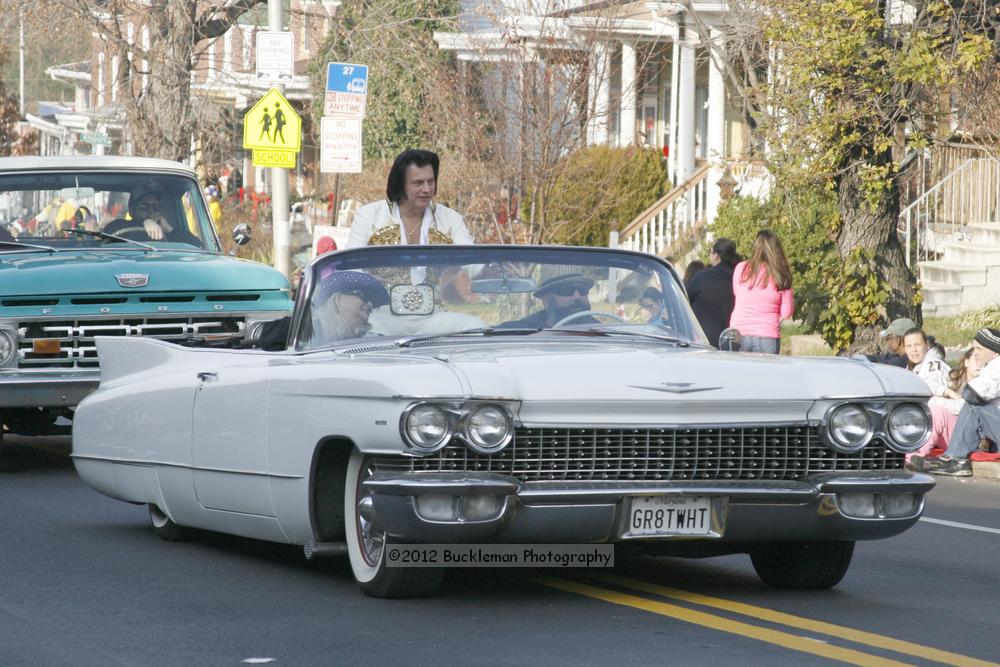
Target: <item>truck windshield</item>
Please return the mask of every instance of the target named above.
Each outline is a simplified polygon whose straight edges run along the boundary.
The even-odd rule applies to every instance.
[[[93,171],[0,174],[0,242],[43,245],[57,250],[82,247],[121,250],[143,250],[142,246],[94,235],[73,233],[75,229],[112,235],[153,246],[195,249],[218,252],[219,246],[199,185],[194,179],[178,175],[152,173]],[[19,252],[19,246],[10,243],[0,246],[0,253]]]

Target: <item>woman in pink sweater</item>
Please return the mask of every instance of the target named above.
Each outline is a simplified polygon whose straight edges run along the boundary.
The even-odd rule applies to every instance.
[[[762,230],[757,234],[749,260],[736,265],[733,275],[733,287],[735,298],[735,306],[730,319],[730,326],[738,329],[742,335],[741,351],[779,354],[780,348],[780,322],[791,317],[794,307],[792,285],[792,274],[778,237],[770,230]]]

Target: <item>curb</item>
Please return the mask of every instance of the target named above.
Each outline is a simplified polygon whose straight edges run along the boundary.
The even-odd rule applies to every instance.
[[[1000,481],[1000,462],[976,461],[972,462],[973,472],[973,477],[977,479]]]

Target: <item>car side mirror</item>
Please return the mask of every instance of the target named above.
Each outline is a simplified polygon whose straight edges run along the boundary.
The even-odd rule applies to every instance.
[[[718,344],[718,349],[725,351],[739,351],[742,343],[742,334],[738,329],[730,327],[726,329],[720,334]]]
[[[235,243],[239,246],[249,243],[252,237],[252,232],[250,226],[246,223],[240,223],[233,228],[232,237]]]

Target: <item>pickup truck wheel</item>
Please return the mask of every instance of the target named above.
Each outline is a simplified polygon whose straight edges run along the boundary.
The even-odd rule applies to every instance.
[[[184,542],[192,539],[194,532],[191,528],[180,526],[175,523],[154,504],[148,504],[150,520],[154,531],[161,539],[171,542]]]
[[[385,564],[385,553],[390,541],[372,511],[372,498],[361,485],[373,472],[372,460],[355,449],[349,461],[345,482],[344,516],[345,520],[345,534],[352,573],[359,587],[366,595],[382,598],[398,598],[421,597],[435,593],[443,581],[443,568],[387,568]]]
[[[751,553],[752,563],[759,577],[770,586],[789,589],[828,589],[838,584],[846,573],[852,558],[855,544],[852,540],[842,542],[803,542],[772,545]]]

